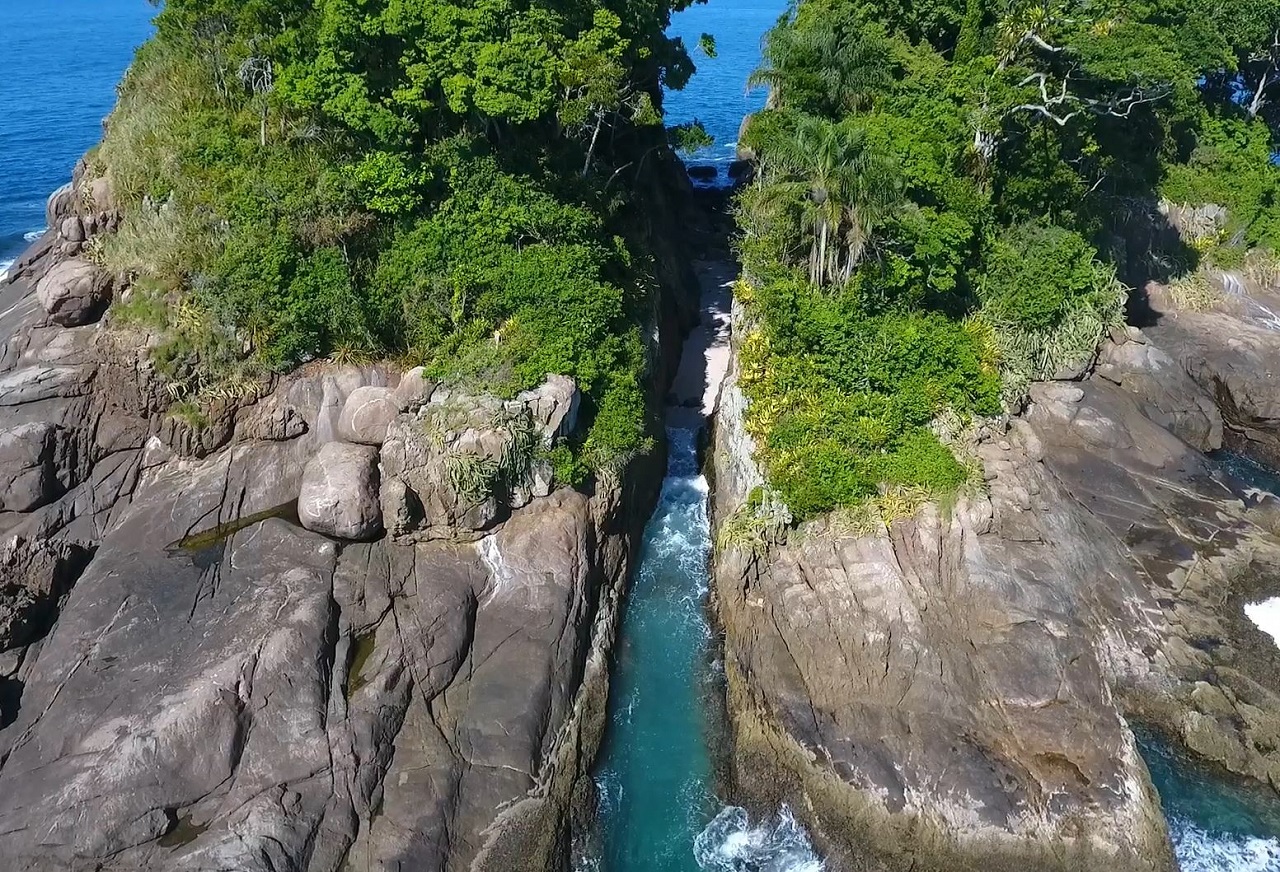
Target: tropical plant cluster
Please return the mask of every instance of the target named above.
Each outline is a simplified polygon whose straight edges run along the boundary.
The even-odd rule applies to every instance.
[[[755,84],[769,88],[768,108],[752,118],[743,138],[760,163],[755,182],[739,195],[740,246],[748,279],[741,296],[754,329],[742,343],[743,384],[750,400],[747,421],[772,485],[799,519],[904,492],[946,494],[967,480],[939,419],[990,415],[1020,403],[1030,381],[1079,370],[1091,360],[1101,339],[1124,319],[1127,288],[1214,257],[1265,266],[1280,241],[1279,174],[1274,157],[1280,93],[1280,2],[1273,0],[1082,2],[1075,0],[932,0],[926,3],[802,0],[767,36]],[[1193,248],[1150,227],[1162,198],[1176,203],[1225,205],[1230,225],[1209,245]]]
[[[661,116],[661,88],[681,86],[693,70],[685,46],[664,34],[675,0],[165,0],[152,39],[140,50],[123,83],[104,141],[91,158],[91,171],[108,176],[125,217],[120,231],[95,248],[94,256],[131,285],[112,315],[158,336],[152,359],[177,397],[187,404],[323,356],[351,363],[386,356],[429,367],[433,375],[506,395],[537,385],[549,372],[573,376],[586,393],[589,431],[577,454],[605,464],[636,450],[645,439],[645,331],[658,270],[644,214],[644,192],[674,160]]]

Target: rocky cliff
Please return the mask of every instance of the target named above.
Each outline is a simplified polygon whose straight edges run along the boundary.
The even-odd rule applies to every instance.
[[[125,333],[100,320],[117,287],[92,261],[93,236],[115,226],[109,190],[75,183],[51,199],[49,230],[0,290],[0,557],[0,851],[6,870],[517,870],[560,868],[599,736],[619,591],[660,475],[645,473],[654,458],[589,494],[557,485],[538,450],[574,428],[577,387],[561,378],[507,403],[445,390],[415,372],[314,363],[247,396],[215,402],[206,422],[166,413],[170,403],[145,356],[147,337]]]
[[[1038,384],[1022,417],[984,424],[972,443],[986,480],[955,501],[885,525],[833,518],[790,529],[748,497],[761,480],[740,418],[744,401],[731,372],[716,425],[715,510],[721,537],[715,572],[715,603],[724,628],[737,783],[747,801],[792,804],[841,870],[1169,870],[1174,865],[1163,818],[1129,724],[1139,719],[1234,772],[1280,785],[1280,659],[1274,646],[1242,617],[1239,598],[1274,585],[1280,556],[1273,497],[1248,490],[1204,457],[1244,420],[1253,430],[1266,429],[1277,390],[1257,328],[1222,310],[1197,319],[1166,311],[1148,331],[1120,331],[1104,346],[1096,372],[1082,381]]]

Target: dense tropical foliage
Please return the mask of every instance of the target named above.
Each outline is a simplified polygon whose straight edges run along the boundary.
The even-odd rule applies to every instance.
[[[934,0],[924,3],[803,0],[768,36],[756,82],[771,89],[770,107],[752,119],[745,141],[760,159],[757,181],[739,196],[741,246],[750,282],[742,294],[755,328],[745,344],[743,381],[751,401],[747,425],[758,440],[771,483],[798,518],[907,492],[929,497],[953,490],[966,478],[965,466],[946,445],[965,420],[1019,402],[1029,382],[1086,364],[1106,331],[1124,319],[1125,286],[1195,268],[1198,258],[1230,265],[1280,245],[1280,174],[1273,159],[1280,106],[1280,4],[1273,0],[1146,0],[1136,3],[1041,0]],[[1177,204],[1219,203],[1229,210],[1228,226],[1194,246],[1160,245],[1152,227],[1162,198]]]
[[[637,449],[644,435],[645,332],[656,273],[640,194],[654,184],[658,163],[672,159],[661,117],[661,88],[681,86],[693,69],[684,45],[664,35],[673,0],[165,0],[154,37],[137,55],[90,170],[109,177],[126,217],[120,232],[104,240],[94,255],[132,285],[113,317],[141,324],[160,338],[153,356],[176,396],[188,403],[249,385],[262,376],[328,354],[345,361],[392,355],[429,366],[438,375],[506,393],[529,387],[550,371],[574,376],[587,393],[594,423],[582,448],[591,463],[606,463]]]

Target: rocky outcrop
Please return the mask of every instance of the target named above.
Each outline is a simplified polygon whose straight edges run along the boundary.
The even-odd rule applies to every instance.
[[[0,292],[0,787],[0,852],[5,870],[199,870],[475,869],[502,872],[561,868],[603,725],[608,655],[630,554],[660,477],[625,475],[621,487],[599,485],[591,496],[555,486],[540,453],[575,427],[578,389],[559,378],[509,403],[442,393],[423,373],[313,363],[247,397],[210,403],[204,417],[166,414],[170,399],[153,376],[139,337],[119,335],[105,322],[67,329],[49,318],[35,285],[65,264],[74,227],[61,220]],[[468,526],[471,509],[447,504],[444,486],[461,495],[436,444],[485,471],[497,460],[490,516]],[[439,514],[416,517],[418,536],[380,537],[382,507],[396,487]],[[55,197],[55,218],[85,207],[75,190]],[[449,542],[429,533],[449,523]]]
[[[332,442],[324,444],[308,462],[303,475],[298,500],[298,515],[303,528],[341,539],[360,541],[378,538],[383,530],[379,491],[378,451],[373,447]]]
[[[70,468],[75,463],[69,456],[65,432],[50,422],[33,422],[0,429],[0,511],[28,512],[46,504],[63,493],[69,484]]]
[[[791,531],[775,524],[749,545],[728,541],[716,560],[716,601],[723,626],[737,781],[747,800],[788,803],[805,817],[836,869],[933,870],[1168,870],[1174,867],[1163,818],[1127,720],[1138,717],[1233,771],[1277,783],[1280,767],[1271,725],[1280,722],[1280,655],[1243,621],[1236,598],[1280,567],[1273,510],[1248,498],[1195,449],[1216,447],[1222,428],[1215,405],[1150,337],[1139,332],[1114,336],[1096,375],[1082,382],[1038,385],[1025,417],[987,426],[974,446],[987,480],[946,511],[935,508],[885,526],[831,518]],[[740,510],[758,477],[740,421],[741,399],[731,377],[716,427],[716,510],[720,524]]]
[[[1224,293],[1219,303],[1207,312],[1179,309],[1165,288],[1152,283],[1144,292],[1151,323],[1143,329],[1153,343],[1164,349],[1199,389],[1198,393],[1207,395],[1221,411],[1225,426],[1223,441],[1229,447],[1253,455],[1275,467],[1280,467],[1280,347],[1278,339],[1280,295],[1239,279],[1235,293]]]
[[[101,315],[110,301],[111,293],[111,281],[102,269],[90,262],[80,258],[60,262],[45,274],[36,287],[36,294],[41,305],[55,324],[66,327],[77,327],[96,321]]]
[[[393,537],[437,540],[475,541],[510,512],[550,493],[554,481],[550,465],[542,452],[574,429],[580,399],[577,387],[567,378],[552,376],[544,384],[509,401],[439,391],[415,412],[400,415],[388,426],[382,448],[382,511],[388,530]]]

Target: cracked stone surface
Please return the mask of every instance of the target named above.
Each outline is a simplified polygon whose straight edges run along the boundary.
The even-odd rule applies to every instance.
[[[167,870],[174,872],[335,872],[344,868],[502,871],[560,869],[602,726],[607,657],[629,555],[653,497],[651,474],[622,491],[555,491],[492,525],[475,546],[444,542],[336,542],[297,523],[308,465],[335,453],[359,454],[360,476],[376,473],[377,447],[339,443],[353,425],[342,410],[394,390],[400,375],[381,368],[311,365],[270,385],[263,395],[215,405],[209,427],[197,431],[165,414],[169,401],[140,353],[147,337],[121,335],[109,326],[50,328],[32,288],[67,246],[45,240],[0,289],[0,453],[12,459],[0,484],[0,856],[5,872]],[[63,192],[49,208],[75,237],[89,225],[64,221],[76,198]],[[546,402],[547,427],[563,427],[572,409],[555,397]],[[325,475],[329,489],[355,488],[361,482]],[[420,375],[405,391],[430,397]],[[376,474],[363,503],[378,506]],[[359,518],[361,538],[377,534]]]
[[[1217,408],[1181,366],[1141,335],[1124,334],[1102,353],[1103,369],[1083,382],[1035,385],[1026,416],[988,429],[974,445],[986,483],[945,512],[935,508],[865,533],[835,522],[815,522],[757,554],[731,548],[719,556],[716,575],[717,607],[726,632],[726,664],[739,786],[753,801],[788,803],[802,813],[836,869],[943,870],[1171,870],[1174,863],[1163,818],[1128,721],[1144,720],[1195,752],[1241,774],[1275,784],[1280,776],[1275,727],[1280,724],[1280,657],[1240,613],[1239,597],[1278,576],[1275,499],[1249,496],[1195,450],[1218,447],[1223,425]],[[722,520],[743,503],[757,478],[740,421],[742,404],[732,377],[717,425],[715,515]]]

